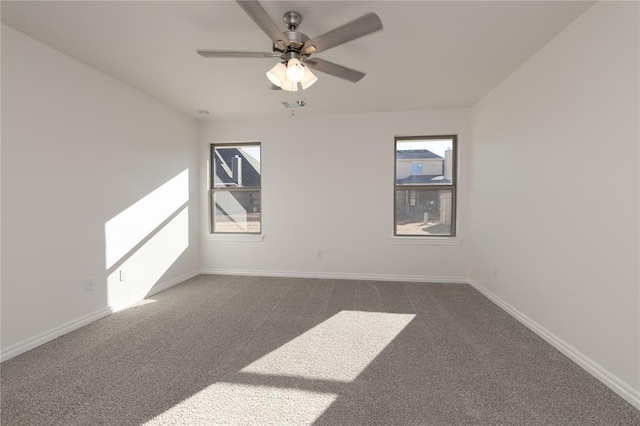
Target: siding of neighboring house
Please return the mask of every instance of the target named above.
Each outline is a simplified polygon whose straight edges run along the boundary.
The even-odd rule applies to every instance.
[[[444,159],[440,158],[435,159],[397,159],[397,178],[402,179],[414,175],[443,175],[443,169]],[[422,165],[418,168],[422,170],[416,170],[416,165]]]
[[[424,149],[418,150],[398,150],[396,153],[396,179],[405,179],[411,176],[422,175],[442,175],[444,172],[444,159],[431,151]]]

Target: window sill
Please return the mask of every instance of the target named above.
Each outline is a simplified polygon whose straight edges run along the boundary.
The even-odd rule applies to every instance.
[[[222,241],[245,242],[262,242],[264,238],[264,234],[247,234],[249,235],[241,234],[206,234],[204,239],[211,241]]]
[[[463,238],[457,237],[422,237],[400,236],[392,236],[392,244],[403,245],[421,245],[444,246],[459,246]]]

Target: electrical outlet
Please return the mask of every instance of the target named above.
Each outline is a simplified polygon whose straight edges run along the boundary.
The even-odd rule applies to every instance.
[[[119,273],[119,277],[121,282],[126,280],[127,278],[126,270],[124,269],[120,269]]]
[[[323,252],[322,250],[318,250],[317,253],[317,259],[322,259],[323,257]]]
[[[87,278],[85,281],[85,291],[87,292],[94,291],[94,279],[92,278]]]

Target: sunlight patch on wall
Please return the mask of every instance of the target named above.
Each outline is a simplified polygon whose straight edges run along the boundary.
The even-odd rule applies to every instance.
[[[344,382],[351,382],[360,374],[409,323],[416,315],[407,314],[350,311],[342,311],[242,369],[241,372],[268,375],[272,375]]]
[[[166,425],[170,424],[191,425],[239,425],[243,424],[264,425],[268,424],[279,425],[311,425],[336,399],[337,395],[333,394],[311,392],[302,390],[228,383],[215,383],[197,393],[149,421],[144,425]]]
[[[135,296],[143,292],[148,292],[187,248],[189,244],[189,211],[187,206],[141,247],[107,277],[108,302],[109,306]],[[126,280],[121,279],[120,270],[126,270]]]
[[[106,263],[106,269],[110,268],[187,202],[189,198],[189,170],[188,168],[105,223]]]

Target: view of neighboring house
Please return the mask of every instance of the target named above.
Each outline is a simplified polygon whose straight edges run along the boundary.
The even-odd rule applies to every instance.
[[[444,158],[426,149],[413,149],[411,150],[398,150],[396,153],[396,179],[397,185],[412,184],[435,184],[440,185],[452,183],[452,150],[447,150]]]
[[[397,234],[449,234],[452,217],[452,190],[440,187],[452,184],[453,168],[453,150],[447,149],[444,153],[444,157],[426,149],[414,149],[402,150],[398,149],[396,153],[396,210]]]
[[[260,171],[260,165],[258,161],[246,153],[242,148],[236,147],[231,147],[227,148],[219,146],[214,149],[215,159],[215,187],[259,187],[261,182]]]
[[[212,219],[212,231],[217,232],[247,232],[251,233],[260,232],[260,188],[261,184],[260,167],[260,162],[239,146],[215,146],[212,151],[214,159],[214,180],[213,185],[214,193],[213,200],[215,207]]]

